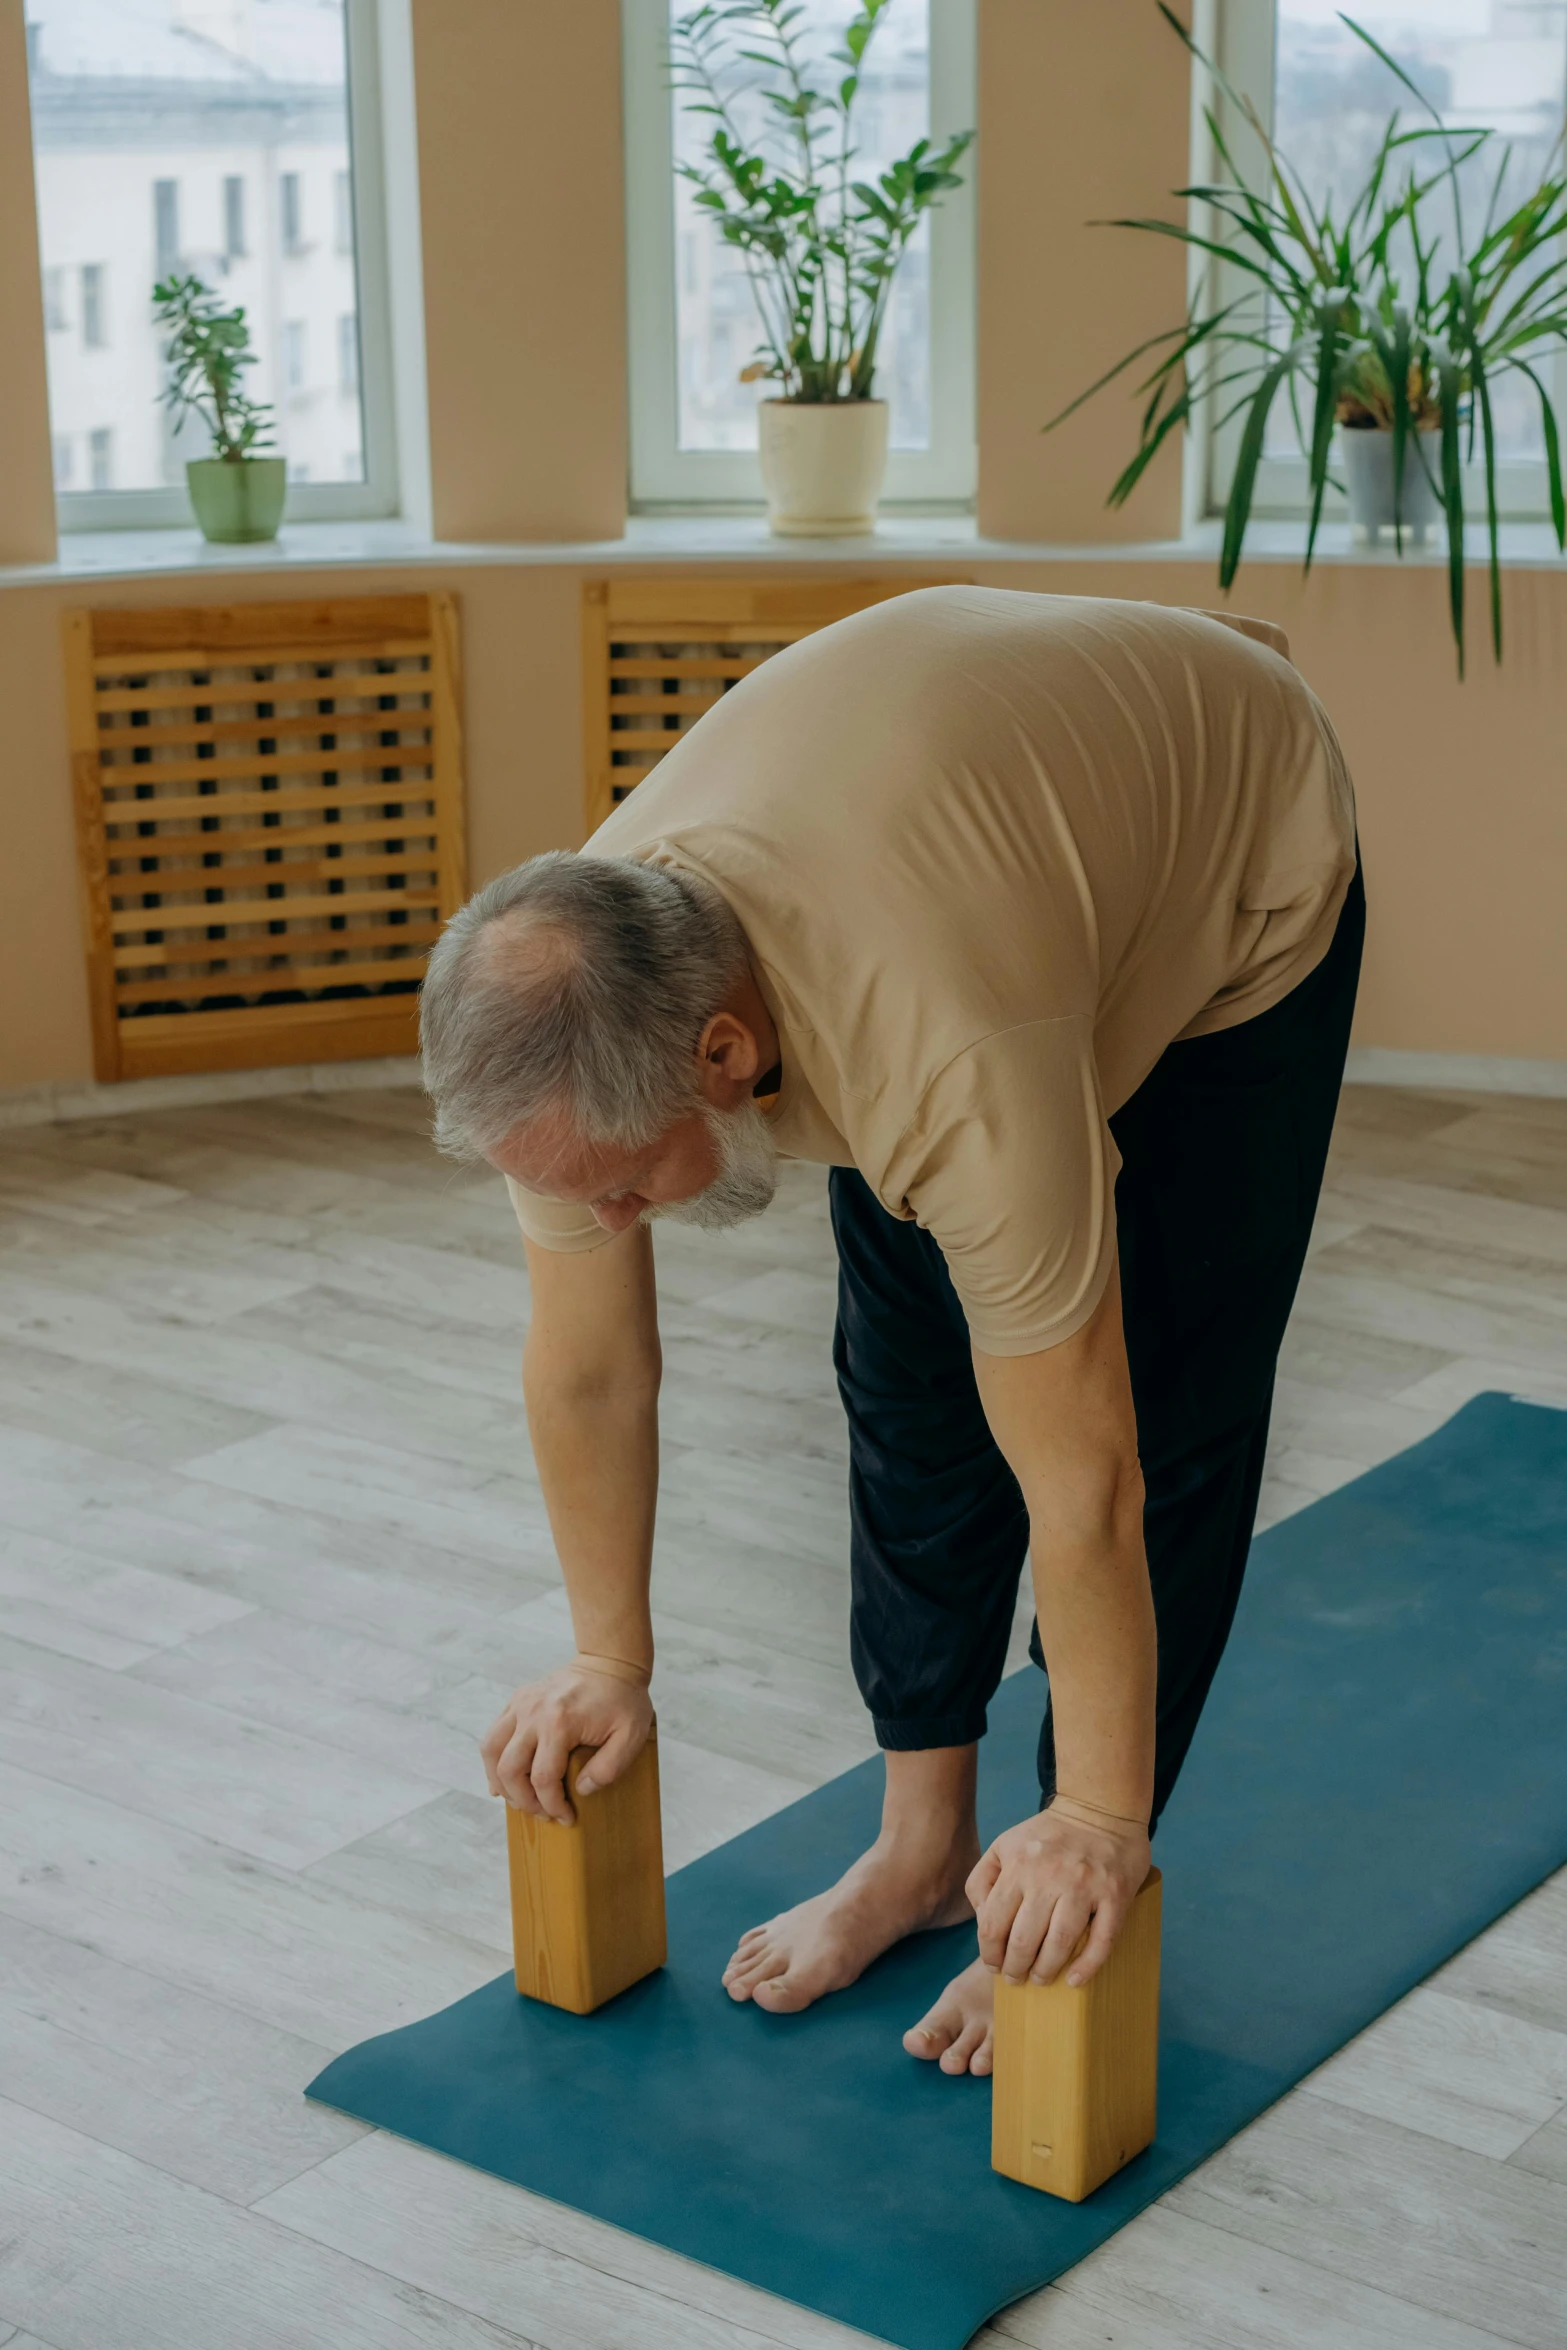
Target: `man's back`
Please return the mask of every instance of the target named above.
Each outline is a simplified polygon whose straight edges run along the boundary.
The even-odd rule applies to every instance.
[[[1285,994],[1325,951],[1353,863],[1353,811],[1347,779],[1322,712],[1287,659],[1211,616],[1147,605],[954,587],[897,597],[789,649],[732,692],[595,835],[588,853],[667,860],[707,874],[730,901],[786,999],[790,1025],[849,1038],[877,1032],[916,1006],[928,1070],[1000,1026],[1069,1015],[1090,1019],[1107,1110],[1126,1097],[1173,1037],[1242,1020]],[[853,1090],[875,1079],[864,1059],[838,1073]]]
[[[739,919],[782,1049],[782,1084],[770,1120],[782,1153],[857,1168],[888,1212],[927,1228],[940,1244],[976,1343],[998,1355],[1045,1349],[1083,1325],[1103,1291],[1114,1249],[1115,1146],[1106,1122],[1173,1040],[1245,1022],[1284,997],[1325,955],[1355,865],[1353,798],[1331,729],[1286,657],[1225,621],[1156,606],[954,587],[898,597],[789,648],[724,698],[594,836],[585,854],[674,866],[714,885]],[[513,1189],[520,1221],[539,1245],[574,1250],[600,1244],[593,1216]]]

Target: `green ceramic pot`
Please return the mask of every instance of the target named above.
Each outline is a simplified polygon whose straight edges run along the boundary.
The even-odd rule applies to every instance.
[[[261,542],[275,538],[283,512],[286,492],[286,460],[281,457],[252,457],[235,460],[211,458],[187,462],[186,471],[190,497],[203,538],[212,543]]]

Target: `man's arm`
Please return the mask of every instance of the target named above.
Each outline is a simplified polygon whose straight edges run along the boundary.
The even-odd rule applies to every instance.
[[[523,1384],[533,1449],[570,1606],[579,1660],[516,1692],[481,1747],[492,1790],[527,1812],[572,1818],[561,1781],[572,1747],[591,1744],[601,1752],[581,1786],[610,1784],[629,1765],[646,1741],[652,1717],[647,1688],[653,1661],[649,1584],[658,1476],[657,1404],[661,1370],[651,1238],[637,1225],[596,1250],[570,1255],[527,1245],[533,1311],[523,1357]]]
[[[1037,1615],[1050,1681],[1059,1795],[1046,1812],[997,1838],[969,1883],[979,1918],[982,1957],[1014,1979],[1054,1980],[1088,1927],[1090,1940],[1068,1979],[1085,1982],[1101,1965],[1150,1866],[1147,1827],[1152,1803],[1157,1651],[1142,1529],[1143,1490],[1121,1316],[1118,1273],[1088,1324],[1056,1349],[1019,1357],[973,1355],[979,1391],[991,1430],[1021,1486],[1029,1514]]]

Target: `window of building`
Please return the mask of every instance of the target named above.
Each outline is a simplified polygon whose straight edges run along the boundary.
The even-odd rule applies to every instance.
[[[231,263],[246,256],[246,183],[243,175],[225,175],[223,181],[223,250],[225,259]]]
[[[336,250],[340,253],[351,251],[353,244],[353,209],[351,176],[347,171],[336,171],[333,177],[334,240]]]
[[[52,449],[54,482],[57,489],[70,488],[74,476],[75,456],[75,443],[71,436],[56,435],[53,440]]]
[[[675,167],[707,134],[707,117],[693,116],[668,80],[668,31],[690,0],[624,0],[633,500],[640,506],[759,502],[756,408],[770,386],[739,381],[760,340],[744,266],[714,231]],[[904,261],[888,317],[876,389],[891,403],[888,502],[930,506],[967,504],[975,487],[972,154],[962,190],[951,195],[923,226]],[[939,138],[974,125],[974,0],[894,0],[871,44],[857,111],[862,177],[927,134]],[[813,55],[825,60],[854,12],[853,0],[800,0],[798,33]]]
[[[357,393],[359,372],[358,343],[358,321],[353,313],[339,314],[337,322],[338,387],[341,394],[348,397]]]
[[[1470,242],[1487,208],[1505,144],[1512,153],[1499,193],[1500,206],[1538,182],[1560,140],[1567,93],[1567,0],[1369,0],[1347,11],[1393,57],[1448,126],[1490,127],[1493,138],[1460,172],[1460,190],[1468,209]],[[1226,0],[1219,22],[1220,60],[1230,80],[1253,101],[1314,200],[1359,190],[1395,106],[1412,126],[1424,119],[1416,99],[1347,27],[1336,0],[1275,0],[1272,6]],[[1504,507],[1517,517],[1545,515],[1548,497],[1538,401],[1515,376],[1499,383],[1493,402]],[[1288,514],[1305,510],[1305,470],[1286,403],[1273,409],[1257,484],[1256,511]],[[1210,435],[1207,505],[1222,506],[1234,467],[1238,425]],[[1438,233],[1434,269],[1445,274],[1457,250],[1447,207],[1433,203],[1427,221]],[[1227,125],[1239,154],[1247,152],[1245,126]],[[1203,138],[1194,177],[1212,176]],[[1567,368],[1557,367],[1554,395],[1567,394]],[[1427,171],[1439,160],[1428,147],[1419,158]]]
[[[179,227],[179,183],[174,178],[157,179],[153,185],[154,223],[154,263],[157,276],[162,280],[179,268],[181,254]]]
[[[189,524],[184,465],[207,452],[206,432],[188,421],[175,433],[161,401],[164,339],[152,316],[152,284],[175,268],[198,275],[225,305],[243,305],[255,355],[247,388],[274,409],[273,446],[289,461],[294,519],[390,513],[397,509],[377,116],[376,0],[279,0],[193,9],[190,0],[139,0],[133,9],[75,0],[28,0],[29,54],[41,255],[51,319],[79,300],[81,333],[47,337],[51,431],[57,443],[81,442],[74,475],[56,474],[62,528]],[[310,351],[284,330],[314,325],[317,371],[329,360],[335,320],[355,316],[359,363],[353,389],[332,400],[297,399]],[[341,179],[349,187],[347,246],[320,235],[309,243],[312,195]],[[113,331],[108,349],[90,352],[95,306],[98,336]],[[114,417],[112,444],[100,434],[105,413]]]
[[[66,330],[69,323],[66,292],[66,270],[57,266],[46,269],[43,274],[43,290],[46,329],[52,332]]]
[[[288,255],[299,255],[304,249],[303,210],[301,175],[297,170],[282,173],[279,184],[282,247]]]
[[[95,349],[104,347],[108,341],[105,299],[105,266],[95,263],[82,266],[80,277],[82,342],[86,347]]]

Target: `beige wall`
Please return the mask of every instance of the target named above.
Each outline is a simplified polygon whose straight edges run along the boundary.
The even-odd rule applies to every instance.
[[[0,0],[0,564],[53,559],[55,528],[42,318],[41,285],[27,91],[24,0]]]
[[[1139,342],[1179,322],[1186,297],[1184,255],[1177,242],[1091,224],[1118,216],[1181,217],[1169,193],[1187,179],[1190,87],[1183,50],[1148,0],[980,0],[979,19],[978,306],[979,526],[992,537],[1073,544],[1176,536],[1181,520],[1180,440],[1174,436],[1125,509],[1107,512],[1105,495],[1135,447],[1135,411],[1121,386],[1113,387],[1047,437],[1041,427]]]
[[[415,0],[425,275],[430,298],[432,462],[441,528],[454,537],[591,537],[618,531],[624,508],[624,366],[613,0]],[[1280,620],[1339,727],[1358,784],[1372,914],[1359,1040],[1389,1048],[1567,1058],[1562,909],[1567,866],[1561,679],[1567,675],[1567,568],[1508,574],[1508,663],[1498,675],[1478,642],[1467,685],[1455,683],[1439,568],[1326,564],[1305,582],[1286,564],[1244,570],[1234,604]],[[1114,404],[1046,442],[1034,428],[1051,401],[1180,303],[1162,265],[1076,230],[1086,211],[1155,204],[1182,171],[1186,97],[1171,36],[1138,0],[982,0],[981,435],[986,528],[996,536],[1108,537],[1102,489],[1125,452],[1129,417]],[[472,881],[527,855],[580,839],[579,570],[498,563],[111,582],[91,600],[125,605],[439,586],[456,591],[463,623]],[[83,1079],[90,1071],[64,731],[58,613],[88,591],[51,584],[0,588],[0,1088]],[[1082,557],[983,565],[973,574],[999,584],[1210,605],[1219,599],[1210,565]],[[20,183],[9,186],[0,395],[26,380],[28,286],[13,236]],[[23,401],[21,441],[0,443],[24,507],[47,472],[47,440]],[[0,120],[14,120],[20,48],[17,0],[1,0]],[[1139,535],[1175,527],[1174,470],[1131,511]],[[1482,579],[1473,576],[1474,630],[1482,632]],[[526,91],[544,87],[553,106],[530,110]],[[604,183],[585,198],[586,157]],[[0,182],[14,154],[0,138]]]
[[[434,533],[448,540],[590,539],[618,535],[624,525],[626,490],[624,221],[617,0],[414,0],[413,14]]]

